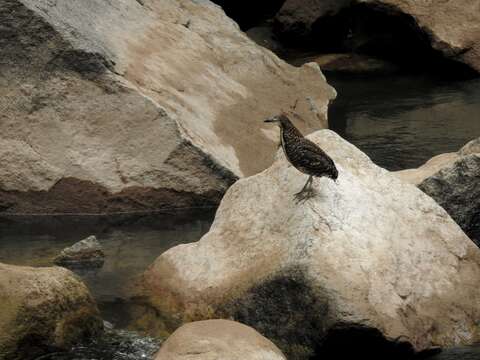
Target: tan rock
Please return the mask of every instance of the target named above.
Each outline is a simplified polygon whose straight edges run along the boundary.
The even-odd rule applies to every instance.
[[[7,181],[0,189],[0,198],[9,212],[98,211],[142,209],[218,202],[229,185],[238,178],[261,171],[271,163],[275,143],[272,131],[260,131],[263,118],[290,108],[298,100],[296,110],[303,120],[300,126],[307,132],[327,126],[326,107],[336,93],[326,82],[318,67],[313,65],[296,68],[285,63],[270,52],[256,45],[213,3],[182,0],[150,1],[122,0],[112,3],[99,0],[83,3],[73,0],[54,2],[47,0],[6,0],[0,6],[0,20],[9,31],[0,38],[3,59],[0,65],[0,120],[2,176]],[[34,158],[38,163],[34,169],[31,164]]]
[[[287,360],[281,352],[272,342],[265,338],[252,328],[236,322],[224,320],[210,320],[190,323],[183,326],[173,333],[162,346],[158,354],[156,355],[155,360],[179,360],[183,359],[194,360],[217,360],[221,359],[230,360]]]
[[[0,359],[13,359],[32,358],[52,349],[67,349],[73,344],[77,342],[99,334],[104,327],[97,308],[85,285],[78,280],[70,271],[62,268],[31,268],[0,264]]]
[[[441,207],[414,186],[403,182],[385,170],[375,166],[367,156],[332,132],[323,129],[309,138],[320,145],[336,162],[339,173],[338,185],[329,179],[315,179],[316,197],[303,204],[296,204],[293,195],[303,186],[306,177],[287,164],[282,152],[272,167],[258,175],[238,181],[227,193],[222,202],[210,231],[197,243],[178,246],[161,255],[143,276],[143,294],[162,320],[167,319],[166,325],[216,317],[230,317],[255,328],[277,344],[289,358],[307,358],[317,351],[340,329],[349,334],[339,340],[345,350],[362,335],[364,351],[411,351],[410,344],[417,352],[435,346],[450,346],[478,341],[480,337],[477,324],[480,319],[478,282],[480,278],[480,251]],[[393,339],[399,339],[405,343],[405,347],[395,347]],[[371,346],[373,341],[382,341],[389,346]],[[383,358],[392,358],[392,353],[386,352]]]

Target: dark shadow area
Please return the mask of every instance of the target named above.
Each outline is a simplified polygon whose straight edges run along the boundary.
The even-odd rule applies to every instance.
[[[320,339],[324,331],[323,328],[329,317],[328,298],[321,299],[311,288],[309,280],[305,278],[304,269],[293,267],[251,289],[240,298],[225,306],[223,311],[226,318],[230,318],[247,325],[251,326],[276,344],[284,352],[288,359],[305,359],[312,355],[315,345]]]
[[[240,1],[236,0],[213,0],[213,2],[221,6],[227,15],[238,23],[242,30],[245,31],[267,19],[272,18],[280,9],[286,0],[264,0],[260,1],[248,0],[244,0]]]
[[[387,340],[378,330],[370,328],[356,326],[347,325],[343,326],[339,326],[329,331],[323,340],[317,348],[315,352],[316,355],[310,359],[315,360],[354,359],[384,360],[405,360],[416,359],[415,353],[412,346],[407,342]]]
[[[470,222],[469,227],[466,232],[469,237],[473,240],[476,245],[480,247],[480,206],[476,211],[475,209],[475,214],[471,220],[471,224]],[[480,360],[480,355],[479,358]]]
[[[440,51],[432,48],[431,36],[420,27],[412,16],[401,12],[392,7],[381,5],[376,5],[371,4],[355,4],[346,8],[331,16],[325,16],[317,20],[312,26],[311,32],[304,36],[297,36],[293,33],[284,34],[278,37],[287,47],[294,48],[306,54],[313,53],[321,54],[338,53],[348,53],[367,55],[394,63],[409,71],[422,73],[429,72],[445,77],[458,78],[471,78],[479,75],[468,66],[454,58],[460,54],[454,54],[448,58]],[[277,24],[277,28],[281,25]]]

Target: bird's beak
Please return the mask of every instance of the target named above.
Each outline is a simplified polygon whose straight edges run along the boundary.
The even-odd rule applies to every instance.
[[[276,122],[276,117],[271,117],[266,119],[263,121],[266,123],[271,123]]]

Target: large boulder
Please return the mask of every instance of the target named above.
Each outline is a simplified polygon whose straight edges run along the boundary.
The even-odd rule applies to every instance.
[[[96,306],[85,285],[81,282],[68,270],[61,268],[38,268],[22,267],[0,264],[0,359],[31,359],[45,352],[61,349],[67,349],[77,342],[86,340],[101,333],[103,324]]]
[[[219,201],[227,187],[238,178],[261,171],[271,163],[275,145],[270,131],[260,131],[262,119],[298,104],[295,110],[303,120],[301,126],[306,131],[327,127],[326,107],[335,94],[316,65],[295,68],[283,62],[270,52],[254,44],[218,6],[208,1],[172,0],[157,1],[147,0],[92,1],[6,0],[0,4],[2,58],[0,62],[0,160],[2,164],[0,186],[0,209],[4,212],[99,212],[141,210],[162,207],[182,207]]]
[[[400,171],[396,173],[401,179],[416,185],[423,191],[437,201],[475,242],[480,246],[480,138],[470,142],[456,153],[448,153],[439,155],[433,158],[417,169],[411,169]]]
[[[423,61],[413,43],[420,45],[424,44],[432,49],[441,53],[444,57],[466,65],[478,73],[480,69],[480,0],[454,0],[440,1],[394,0],[287,0],[276,16],[279,29],[285,35],[299,37],[307,36],[314,32],[321,37],[323,42],[346,41],[346,45],[356,47],[361,43],[367,46],[365,36],[375,36],[380,43],[376,51],[380,52],[392,45],[391,51],[395,52],[394,46],[417,63]],[[385,41],[387,29],[392,25],[394,44]],[[328,30],[319,30],[323,26],[329,26]],[[409,37],[404,44],[402,36]],[[424,55],[429,55],[427,50]],[[368,32],[373,29],[374,33]]]
[[[190,323],[183,326],[173,333],[162,346],[158,354],[156,355],[155,360],[214,360],[218,359],[233,360],[287,360],[281,352],[272,342],[265,338],[252,328],[233,321],[223,320],[209,320]]]
[[[480,251],[436,202],[414,186],[401,181],[387,171],[376,166],[366,155],[331,131],[323,130],[308,137],[323,148],[335,161],[339,170],[338,184],[325,178],[315,180],[316,198],[297,204],[293,196],[303,185],[307,178],[287,163],[282,152],[271,167],[258,175],[238,181],[225,195],[210,231],[199,242],[175,247],[160,256],[143,276],[141,290],[148,306],[152,306],[158,322],[173,327],[185,322],[215,317],[232,318],[253,327],[273,341],[292,359],[307,358],[314,352],[325,355],[351,351],[353,357],[363,352],[391,359],[438,346],[446,347],[479,341],[480,299]]]

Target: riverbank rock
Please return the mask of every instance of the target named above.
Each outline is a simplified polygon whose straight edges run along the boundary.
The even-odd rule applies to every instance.
[[[435,52],[439,52],[446,58],[467,66],[480,74],[480,2],[476,0],[464,0],[437,2],[433,1],[399,0],[326,0],[287,0],[276,16],[278,30],[285,36],[297,38],[315,34],[317,45],[324,43],[327,47],[344,47],[376,52],[389,52],[396,57],[412,57],[416,63],[423,61],[418,54],[425,45]],[[425,49],[424,56],[429,57],[429,51]]]
[[[173,0],[157,1],[122,0],[115,3],[93,0],[86,4],[73,0],[59,2],[46,0],[5,0],[0,4],[0,20],[6,30],[1,32],[2,59],[0,63],[1,114],[0,129],[0,159],[2,163],[0,186],[0,210],[4,213],[55,213],[68,212],[95,213],[187,207],[218,203],[226,189],[239,177],[255,173],[270,165],[275,144],[273,130],[261,130],[262,119],[290,108],[297,102],[296,111],[303,119],[300,125],[307,132],[327,126],[326,112],[329,101],[335,97],[335,90],[328,86],[318,66],[312,65],[296,68],[285,63],[270,52],[253,43],[219,7],[208,1]]]
[[[31,268],[0,264],[0,359],[31,359],[46,352],[62,349],[67,349],[75,343],[92,337],[101,333],[103,325],[96,306],[85,285],[78,280],[70,271],[62,268]]]
[[[211,229],[199,242],[175,247],[160,256],[143,276],[141,290],[146,302],[158,316],[157,321],[172,327],[185,322],[216,317],[231,318],[253,327],[278,345],[290,359],[304,359],[315,353],[320,356],[331,354],[372,358],[405,358],[414,351],[421,351],[434,346],[450,346],[478,341],[480,337],[477,324],[480,319],[478,282],[480,278],[480,251],[438,204],[414,186],[403,182],[387,171],[376,166],[366,155],[331,131],[323,130],[308,137],[323,148],[336,162],[339,173],[338,184],[326,178],[314,180],[317,197],[298,205],[293,196],[305,183],[307,177],[288,165],[281,151],[273,165],[262,173],[239,181],[228,191],[221,204]]]
[[[63,249],[59,255],[54,259],[54,263],[61,266],[70,267],[101,267],[105,260],[105,255],[102,246],[95,236],[91,236],[76,243],[70,247]]]
[[[433,158],[417,169],[412,169],[396,172],[397,176],[401,179],[416,185],[423,191],[437,201],[475,242],[480,246],[480,138],[470,142],[456,153],[441,154]]]
[[[240,323],[224,320],[210,320],[190,323],[183,326],[173,333],[162,346],[159,352],[156,356],[155,360],[179,360],[183,359],[196,360],[212,360],[217,359],[240,360],[286,360],[286,358],[276,346],[253,329]]]
[[[317,56],[312,60],[320,66],[323,72],[324,71],[347,74],[391,74],[399,71],[398,67],[391,63],[383,60],[372,57],[357,54],[347,53],[342,53],[340,54],[328,54]]]

